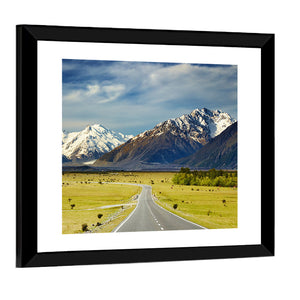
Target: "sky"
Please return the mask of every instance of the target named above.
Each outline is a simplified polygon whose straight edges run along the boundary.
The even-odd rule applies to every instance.
[[[84,60],[77,60],[63,59],[62,64],[62,81],[63,129],[69,132],[82,130],[88,125],[101,124],[110,129],[125,134],[136,135],[146,130],[152,129],[156,124],[171,118],[175,118],[191,112],[197,108],[207,108],[213,110],[219,109],[228,113],[237,120],[237,65],[221,65],[139,62]]]

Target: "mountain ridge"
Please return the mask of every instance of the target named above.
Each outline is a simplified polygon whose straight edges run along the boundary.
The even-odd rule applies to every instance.
[[[228,114],[219,110],[212,111],[205,108],[193,110],[190,114],[186,114],[174,119],[169,119],[158,124],[152,129],[145,131],[130,139],[126,142],[107,153],[102,155],[93,165],[100,167],[116,167],[135,170],[136,169],[142,169],[147,165],[162,165],[169,164],[176,160],[194,153],[206,144],[213,138],[218,135],[229,126],[236,121]]]

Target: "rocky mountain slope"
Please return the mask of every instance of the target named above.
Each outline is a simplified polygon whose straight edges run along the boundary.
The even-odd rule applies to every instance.
[[[213,168],[218,169],[237,169],[237,122],[236,122],[230,126],[219,135],[217,136],[199,150],[193,154],[175,161],[174,163],[179,164],[185,167],[194,168],[200,168],[209,169]]]

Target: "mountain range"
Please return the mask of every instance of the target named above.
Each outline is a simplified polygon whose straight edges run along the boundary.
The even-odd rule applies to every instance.
[[[63,163],[73,161],[85,161],[98,159],[103,154],[108,152],[127,141],[129,139],[133,137],[132,135],[125,135],[121,133],[117,133],[99,124],[95,124],[93,125],[88,125],[84,130],[77,132],[71,132],[69,133],[65,131],[62,132],[62,159]]]
[[[174,119],[167,120],[158,124],[152,129],[144,132],[132,138],[108,152],[102,155],[93,165],[95,167],[107,167],[128,170],[139,170],[147,168],[153,169],[167,166],[185,157],[192,155],[211,142],[227,128],[236,122],[230,115],[219,110],[212,111],[205,108],[193,110],[190,114],[186,114]],[[215,141],[214,146],[218,145]],[[179,161],[179,165],[182,163]]]

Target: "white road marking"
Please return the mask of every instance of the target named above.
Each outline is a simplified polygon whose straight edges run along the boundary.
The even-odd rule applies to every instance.
[[[165,211],[170,214],[174,215],[174,216],[179,218],[183,220],[199,227],[203,229],[207,229],[207,228],[202,226],[198,224],[188,220],[167,210],[165,208],[161,206],[157,203],[155,201],[153,198],[153,194],[152,196],[152,199],[153,201],[157,206]]]
[[[117,184],[134,185],[142,187],[142,190],[138,197],[137,202],[137,204],[133,211],[122,221],[112,232],[116,232],[128,221],[135,211],[140,204],[140,197],[144,188],[149,187],[151,191],[153,187],[141,184],[125,183],[108,183],[111,184]],[[152,201],[161,209],[174,216],[187,222],[197,226],[200,228],[204,229],[208,229],[200,225],[190,221],[171,212],[167,210],[161,206],[157,204],[153,198],[153,194],[151,194]],[[147,202],[146,202],[150,211],[150,212],[155,220],[158,224],[160,226],[161,226],[158,222],[151,210]],[[159,228],[162,230],[164,230],[163,226]]]
[[[140,205],[140,196],[141,196],[143,189],[143,187],[144,186],[138,185],[142,187],[142,191],[141,192],[138,196],[137,200],[137,204],[133,211],[117,226],[114,230],[111,231],[113,232],[118,232],[118,231],[130,218],[134,213],[139,205]]]

